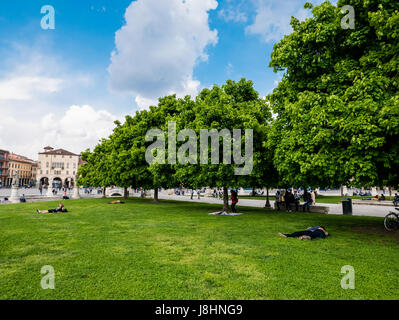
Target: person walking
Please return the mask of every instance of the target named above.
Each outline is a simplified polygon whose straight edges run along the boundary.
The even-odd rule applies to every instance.
[[[286,193],[285,194],[285,201],[286,211],[288,212],[292,212],[291,208],[291,204],[295,201],[294,200],[293,194],[292,194],[290,189],[287,189]]]
[[[236,191],[232,189],[231,192],[231,202],[232,200],[231,208],[233,213],[236,213],[237,212],[235,207],[238,202],[238,195]]]
[[[316,194],[315,190],[312,190],[311,193],[312,204],[315,205],[316,201]]]
[[[199,188],[197,191],[197,197],[199,201],[201,198],[201,192]]]
[[[194,190],[192,189],[190,189],[190,199],[193,200],[194,192]]]
[[[297,190],[294,190],[294,194],[293,197],[294,195],[295,211],[298,212],[299,210],[300,201],[301,197]]]
[[[310,205],[311,207],[313,200],[312,202],[312,197],[310,193],[309,193],[306,188],[304,191],[303,198],[304,199],[303,212],[308,211],[310,211]]]
[[[278,211],[280,211],[281,198],[281,194],[279,189],[278,191],[277,189],[275,197],[276,201],[277,212]]]

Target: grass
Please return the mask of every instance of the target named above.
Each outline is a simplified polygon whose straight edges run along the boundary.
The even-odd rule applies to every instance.
[[[319,203],[324,203],[337,204],[341,203],[341,196],[328,196],[319,195],[316,199],[316,204]],[[266,196],[240,196],[239,198],[243,199],[260,200],[266,200]],[[352,196],[350,197],[346,197],[344,198],[361,199],[368,199],[373,197],[368,197]],[[393,197],[386,196],[386,200],[389,201],[393,200]],[[271,196],[270,195],[269,200],[275,200],[275,196]]]
[[[36,214],[34,208],[45,209],[56,206],[55,202],[0,206],[0,299],[399,299],[399,293],[399,241],[398,234],[384,232],[382,218],[265,211],[257,208],[243,208],[244,215],[233,217],[207,215],[221,207],[216,205],[166,201],[156,204],[144,199],[132,199],[121,205],[107,205],[108,200],[100,199],[66,201],[69,213],[54,215]],[[324,240],[302,241],[278,237],[276,233],[297,231],[315,225],[325,225],[332,236]],[[39,272],[44,265],[52,265],[55,270],[55,290],[42,290],[39,284],[43,275]],[[343,265],[350,265],[355,268],[356,290],[343,290],[340,285],[343,276],[340,272]]]

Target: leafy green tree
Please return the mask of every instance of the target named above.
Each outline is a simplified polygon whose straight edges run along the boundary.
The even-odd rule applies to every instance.
[[[103,195],[105,198],[105,192],[106,188],[113,184],[112,176],[110,174],[112,167],[112,162],[110,161],[111,149],[111,141],[108,139],[103,139],[94,149],[92,153],[88,150],[84,151],[81,156],[84,163],[78,170],[78,183],[82,185],[87,185],[93,187],[99,187],[103,188]]]
[[[277,72],[284,72],[283,80],[269,97],[276,119],[270,140],[275,149],[275,164],[285,182],[300,185],[324,186],[355,185],[397,185],[399,168],[399,80],[398,76],[399,64],[399,2],[380,0],[339,0],[336,7],[327,1],[311,9],[314,16],[301,22],[293,17],[291,23],[294,31],[275,45],[272,53],[270,65]],[[340,9],[345,5],[351,5],[355,10],[355,29],[342,29],[341,22],[345,15]],[[313,7],[307,3],[306,8]]]
[[[223,188],[224,197],[223,202],[223,210],[228,211],[228,187],[266,186],[268,182],[267,172],[274,169],[268,153],[263,153],[266,147],[265,141],[271,121],[271,114],[269,108],[264,99],[260,98],[258,93],[254,90],[252,82],[243,79],[238,82],[229,80],[221,87],[215,85],[210,89],[203,89],[197,97],[194,103],[186,102],[185,108],[175,118],[178,131],[192,129],[202,142],[203,137],[200,130],[215,130],[219,133],[223,133],[224,128],[230,130],[230,134],[223,135],[215,141],[218,146],[211,148],[212,142],[202,150],[194,150],[193,156],[188,159],[193,161],[185,165],[179,164],[176,171],[176,179],[187,186],[198,188],[203,186]],[[245,150],[243,154],[239,151],[240,156],[248,153],[244,146],[249,146],[249,142],[253,143],[254,154],[250,161],[244,164],[237,164],[237,159],[232,159],[231,149],[225,149],[226,146],[234,145]],[[253,140],[249,141],[249,135],[244,132],[245,128],[253,130]],[[233,129],[241,130],[242,135],[234,137]],[[180,141],[177,147],[182,147],[188,140]],[[212,156],[217,157],[218,163],[211,163]],[[218,155],[213,155],[214,150],[218,150]],[[239,173],[243,168],[248,171]],[[200,161],[204,156],[207,161]]]

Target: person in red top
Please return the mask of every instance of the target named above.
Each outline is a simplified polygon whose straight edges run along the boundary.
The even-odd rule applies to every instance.
[[[236,205],[238,202],[238,195],[236,191],[235,190],[231,190],[231,202],[232,200],[231,208],[233,213],[236,213],[236,208],[235,210]]]

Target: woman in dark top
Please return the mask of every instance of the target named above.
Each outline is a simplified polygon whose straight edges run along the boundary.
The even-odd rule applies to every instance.
[[[56,213],[67,212],[67,209],[65,208],[63,203],[60,203],[58,207],[54,209],[50,209],[45,211],[41,211],[37,209],[37,213],[41,214],[44,213]]]
[[[297,239],[304,240],[310,240],[320,238],[324,239],[325,238],[330,235],[329,234],[325,229],[325,228],[321,226],[317,226],[315,227],[311,227],[304,231],[301,231],[295,232],[291,234],[287,234],[279,233],[280,236],[285,238],[292,237],[299,238]]]
[[[238,195],[236,191],[235,190],[231,190],[231,202],[232,200],[231,208],[233,213],[236,213],[236,208],[235,210],[236,205],[238,202]]]

